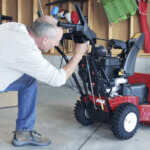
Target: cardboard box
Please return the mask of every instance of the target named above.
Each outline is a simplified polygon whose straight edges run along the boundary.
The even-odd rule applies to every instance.
[[[0,108],[6,107],[17,106],[18,104],[18,92],[16,91],[9,91],[11,92],[1,93],[0,94]]]

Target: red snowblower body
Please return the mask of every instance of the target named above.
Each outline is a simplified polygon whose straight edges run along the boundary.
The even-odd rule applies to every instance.
[[[136,60],[137,55],[142,46],[144,42],[144,33],[140,34],[140,36],[136,39],[132,38],[125,42],[120,40],[114,39],[108,40],[104,39],[108,42],[108,49],[101,45],[96,47],[96,42],[98,39],[95,33],[88,26],[87,22],[78,5],[76,3],[75,7],[80,19],[80,24],[70,24],[58,22],[58,26],[65,28],[70,29],[70,33],[65,33],[62,40],[64,39],[73,40],[77,43],[83,43],[89,41],[92,48],[90,53],[83,57],[79,64],[78,73],[81,79],[83,85],[82,89],[79,82],[76,77],[75,72],[72,76],[75,82],[80,94],[80,100],[76,101],[74,112],[76,120],[83,125],[89,125],[94,123],[93,115],[93,111],[97,110],[96,111],[108,113],[111,121],[111,128],[114,135],[120,139],[128,139],[132,137],[136,132],[138,128],[140,122],[146,123],[150,122],[150,99],[149,95],[150,83],[150,75],[144,74],[134,73]],[[114,58],[111,53],[113,49],[122,49],[121,53]],[[58,47],[56,47],[57,50],[62,56],[67,63],[69,61],[63,51]]]

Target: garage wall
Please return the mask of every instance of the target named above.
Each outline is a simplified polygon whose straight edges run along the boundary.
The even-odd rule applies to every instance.
[[[87,2],[84,2],[84,5],[83,12],[85,16],[88,16],[88,21],[89,25],[96,33],[98,37],[103,38],[109,39],[114,38],[126,41],[136,33],[141,31],[139,22],[139,18],[138,11],[136,15],[125,21],[121,22],[117,24],[110,24],[108,20],[102,4],[98,3],[97,4],[97,0],[87,0]],[[13,21],[15,21],[23,23],[27,25],[28,26],[30,26],[34,20],[38,17],[37,14],[37,10],[39,10],[39,7],[38,0],[0,0],[0,13],[4,15],[9,15],[13,17]],[[44,5],[49,2],[53,2],[56,0],[41,0],[43,9],[45,15],[50,15],[50,11],[52,10],[53,6],[48,7]],[[73,10],[75,10],[74,6],[74,2],[63,3],[62,7],[70,12]],[[67,42],[65,47],[69,52],[73,51],[74,47],[74,43],[73,45],[72,42]],[[144,47],[143,47],[138,56],[141,57],[150,57],[150,54],[145,54],[144,51]],[[149,25],[150,25],[150,2],[149,4],[149,11],[147,16]],[[53,55],[58,54],[56,50],[53,49],[49,54]],[[106,42],[99,41],[98,43],[107,46]],[[113,53],[114,55],[118,54],[119,50],[114,50]],[[56,6],[60,7],[60,4]]]

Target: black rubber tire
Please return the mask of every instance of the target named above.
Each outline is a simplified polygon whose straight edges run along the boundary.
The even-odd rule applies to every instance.
[[[74,115],[77,121],[83,125],[85,126],[93,124],[93,123],[92,119],[89,119],[85,114],[85,108],[82,106],[80,101],[77,101],[76,105],[75,103],[74,111]]]
[[[138,128],[139,124],[139,111],[138,109],[134,104],[130,103],[122,103],[124,104],[120,104],[117,108],[112,117],[112,131],[114,135],[118,138],[122,140],[126,140],[132,137],[133,137],[133,136],[136,132]],[[137,121],[134,129],[130,132],[128,132],[125,130],[124,123],[125,117],[130,113],[134,113],[136,115],[137,119]]]

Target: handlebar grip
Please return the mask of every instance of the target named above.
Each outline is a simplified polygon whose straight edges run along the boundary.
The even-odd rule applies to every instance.
[[[58,21],[57,26],[64,28],[72,28],[76,29],[77,27],[77,25],[75,24],[63,23]]]
[[[78,32],[83,31],[84,27],[80,24],[75,24],[63,23],[58,21],[57,26],[60,27],[65,28],[63,29],[68,29],[72,28],[74,31]]]

